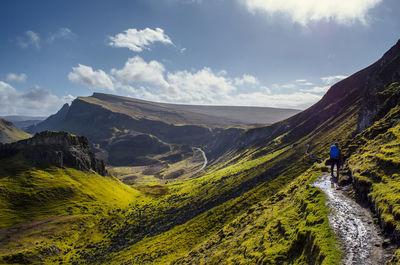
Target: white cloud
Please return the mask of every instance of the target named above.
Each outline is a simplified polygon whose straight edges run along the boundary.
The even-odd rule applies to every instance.
[[[95,71],[89,66],[79,64],[78,67],[73,67],[73,71],[68,74],[69,80],[82,83],[89,87],[93,89],[107,90],[114,91],[115,89],[113,82],[111,77],[104,72],[103,70],[99,70]]]
[[[269,87],[264,86],[260,86],[258,91],[245,93],[237,93],[237,85],[248,83],[260,85],[255,77],[250,75],[244,75],[241,77],[229,77],[226,71],[222,70],[215,73],[211,68],[206,67],[197,71],[178,71],[174,73],[168,72],[166,78],[167,86],[157,87],[146,87],[142,86],[137,89],[127,85],[123,86],[119,85],[122,91],[131,96],[152,101],[189,104],[233,105],[250,106],[267,106],[274,107],[303,108],[307,107],[318,101],[321,97],[320,92],[316,89],[308,91],[300,91],[289,93],[273,93]],[[297,86],[293,84],[287,84],[281,85],[275,84],[274,89],[289,88],[293,89]]]
[[[287,84],[285,84],[281,85],[282,88],[287,89],[292,89],[296,87],[296,85],[291,83]]]
[[[155,30],[148,28],[143,29],[145,30],[139,30],[132,28],[125,31],[114,36],[109,37],[110,40],[109,45],[115,47],[124,47],[129,49],[135,52],[140,52],[145,49],[149,49],[149,46],[154,42],[161,42],[165,44],[169,44],[173,45],[173,43],[169,37],[164,32],[162,28],[156,28]]]
[[[331,86],[315,86],[315,87],[307,89],[300,89],[301,92],[310,93],[315,93],[319,94],[322,93],[326,93],[330,87]]]
[[[222,104],[227,105],[250,106],[263,106],[285,108],[305,108],[310,106],[316,102],[321,99],[321,96],[310,93],[298,92],[287,94],[268,94],[260,92],[256,92],[252,93],[245,93],[232,96]]]
[[[248,74],[242,74],[244,75],[240,78],[235,78],[234,81],[235,85],[240,86],[245,85],[243,84],[248,84],[255,85],[259,84],[259,82],[256,77],[253,76]]]
[[[17,90],[10,85],[0,80],[0,115],[28,115],[37,116],[48,115],[57,111],[58,111],[61,106],[66,103],[69,103],[75,98],[70,95],[65,96],[60,98],[53,94],[47,89],[36,86],[27,90],[23,91]]]
[[[358,21],[366,25],[366,18],[369,11],[371,9],[381,2],[383,0],[303,0],[238,0],[245,4],[248,10],[253,13],[259,11],[269,15],[280,14],[288,15],[294,23],[295,22],[304,25],[314,21],[324,20],[333,21],[340,24],[349,24]]]
[[[164,65],[157,61],[146,62],[139,55],[127,60],[122,69],[111,69],[108,76],[103,70],[93,71],[92,67],[81,65],[75,67],[69,75],[70,81],[80,82],[92,88],[112,87],[115,92],[146,100],[172,103],[195,104],[263,106],[297,108],[305,108],[316,102],[321,98],[321,93],[328,89],[324,87],[305,88],[313,83],[303,80],[282,85],[273,84],[271,89],[260,84],[256,77],[246,73],[240,77],[230,77],[225,69],[215,72],[210,68],[206,67],[200,70],[168,72],[164,69]],[[238,87],[245,84],[252,84],[251,92],[239,92]],[[304,88],[299,90],[299,85]]]
[[[36,33],[31,30],[29,30],[25,32],[23,37],[18,37],[17,40],[18,45],[22,48],[27,48],[30,46],[32,46],[38,49],[40,49],[40,38],[39,34]]]
[[[140,56],[136,56],[127,60],[123,68],[119,70],[115,68],[111,69],[111,73],[117,80],[121,82],[130,84],[135,83],[147,83],[163,87],[169,86],[165,80],[163,74],[165,70],[163,64],[153,60],[148,63],[144,61]]]
[[[61,28],[59,28],[57,32],[52,34],[51,33],[47,40],[47,41],[51,43],[58,39],[70,39],[76,36],[69,28],[63,27]]]
[[[349,76],[341,75],[334,75],[336,76],[332,76],[322,77],[321,80],[322,80],[324,84],[328,85],[332,85],[337,82],[348,77]]]
[[[20,74],[10,73],[6,75],[6,81],[9,82],[25,82],[27,77],[26,74],[22,73]]]
[[[265,86],[262,86],[260,87],[262,91],[263,91],[268,95],[272,94],[272,92],[270,88]]]
[[[229,97],[229,94],[235,91],[236,89],[231,80],[222,75],[215,74],[210,68],[206,67],[196,72],[180,71],[173,73],[168,73],[167,78],[169,86],[165,88],[161,99],[172,102],[191,103],[195,104],[202,103],[215,103],[224,98]]]

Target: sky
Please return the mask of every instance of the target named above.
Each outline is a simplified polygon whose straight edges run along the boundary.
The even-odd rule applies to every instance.
[[[0,115],[24,115],[37,116],[50,115],[79,96],[89,96],[95,92],[108,93],[161,102],[189,104],[260,106],[305,109],[318,101],[333,84],[378,60],[400,37],[400,1],[396,0],[216,0],[62,0],[1,0],[0,5]]]

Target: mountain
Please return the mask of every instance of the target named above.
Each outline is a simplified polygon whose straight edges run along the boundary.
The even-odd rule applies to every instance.
[[[175,142],[159,142],[169,147],[170,159],[177,163],[164,163],[164,170],[178,170],[179,159],[184,165],[194,151],[188,144],[184,153],[184,143],[205,143],[201,148],[210,159],[206,167],[190,177],[169,182],[147,181],[160,172],[158,163],[146,169],[155,169],[144,176],[136,173],[137,168],[117,167],[120,171],[129,169],[131,178],[143,178],[133,185],[124,185],[116,179],[67,168],[53,167],[14,166],[20,171],[14,172],[7,167],[25,160],[0,160],[0,195],[1,218],[3,226],[0,241],[0,262],[6,263],[131,264],[340,264],[344,254],[329,222],[330,211],[322,191],[310,184],[330,170],[325,164],[331,143],[338,141],[345,161],[341,169],[341,183],[352,181],[352,185],[347,187],[350,195],[374,212],[377,223],[395,246],[399,244],[400,222],[399,214],[400,182],[398,170],[400,162],[400,41],[375,63],[332,86],[320,101],[306,110],[282,121],[257,128],[244,129],[236,128],[224,129],[194,125],[170,125],[174,134],[153,130],[158,136]],[[62,125],[91,133],[91,137],[102,136],[112,142],[102,130],[110,126],[115,129],[113,136],[120,140],[145,134],[152,136],[144,124],[159,124],[144,115],[139,123],[121,108],[118,112],[79,99],[71,105]],[[141,140],[128,147],[132,139],[128,139],[114,150],[121,155],[138,146]],[[183,128],[192,128],[200,140],[183,137],[192,132],[177,134]],[[396,264],[400,259],[398,250],[389,263]],[[368,248],[385,247],[390,241],[380,245],[363,247]],[[43,209],[38,215],[31,216],[37,209]]]
[[[73,101],[71,106],[65,105],[59,111],[42,122],[27,128],[28,132],[33,133],[45,130],[61,130],[76,134],[86,135],[97,153],[112,166],[134,166],[147,165],[154,162],[154,157],[163,154],[167,156],[172,156],[171,149],[180,149],[179,145],[206,146],[216,138],[221,138],[228,134],[244,132],[243,128],[223,128],[233,126],[245,127],[254,122],[265,123],[288,117],[298,112],[297,110],[249,107],[201,106],[179,105],[158,103],[99,93],[95,93],[90,97],[80,97]],[[142,150],[132,148],[137,142],[142,142]],[[125,148],[125,152],[120,152],[121,148]],[[168,149],[166,145],[171,145]]]
[[[4,119],[0,118],[0,143],[6,143],[13,142],[18,140],[25,139],[31,137],[31,135],[19,129],[13,125],[13,123]]]
[[[30,116],[12,115],[8,115],[10,116],[6,116],[0,117],[6,120],[10,121],[17,127],[21,129],[25,128],[27,127],[38,123],[41,122],[47,118],[43,116]]]

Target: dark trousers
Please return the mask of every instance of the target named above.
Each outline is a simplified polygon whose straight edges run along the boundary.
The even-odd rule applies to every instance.
[[[337,174],[336,179],[340,178],[339,177],[339,173],[340,163],[339,159],[336,159],[332,158],[331,161],[331,176],[334,177],[334,166],[336,165],[337,170]]]

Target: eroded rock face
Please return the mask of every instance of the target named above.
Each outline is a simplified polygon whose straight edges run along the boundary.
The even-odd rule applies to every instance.
[[[90,149],[88,145],[88,139],[84,136],[77,136],[64,132],[55,132],[45,131],[37,134],[31,138],[13,143],[0,145],[0,159],[10,157],[19,153],[29,160],[35,165],[43,167],[51,166],[64,167],[69,167],[84,171],[90,171],[92,170],[102,175],[108,175],[106,170],[104,161],[96,158],[94,153]]]

